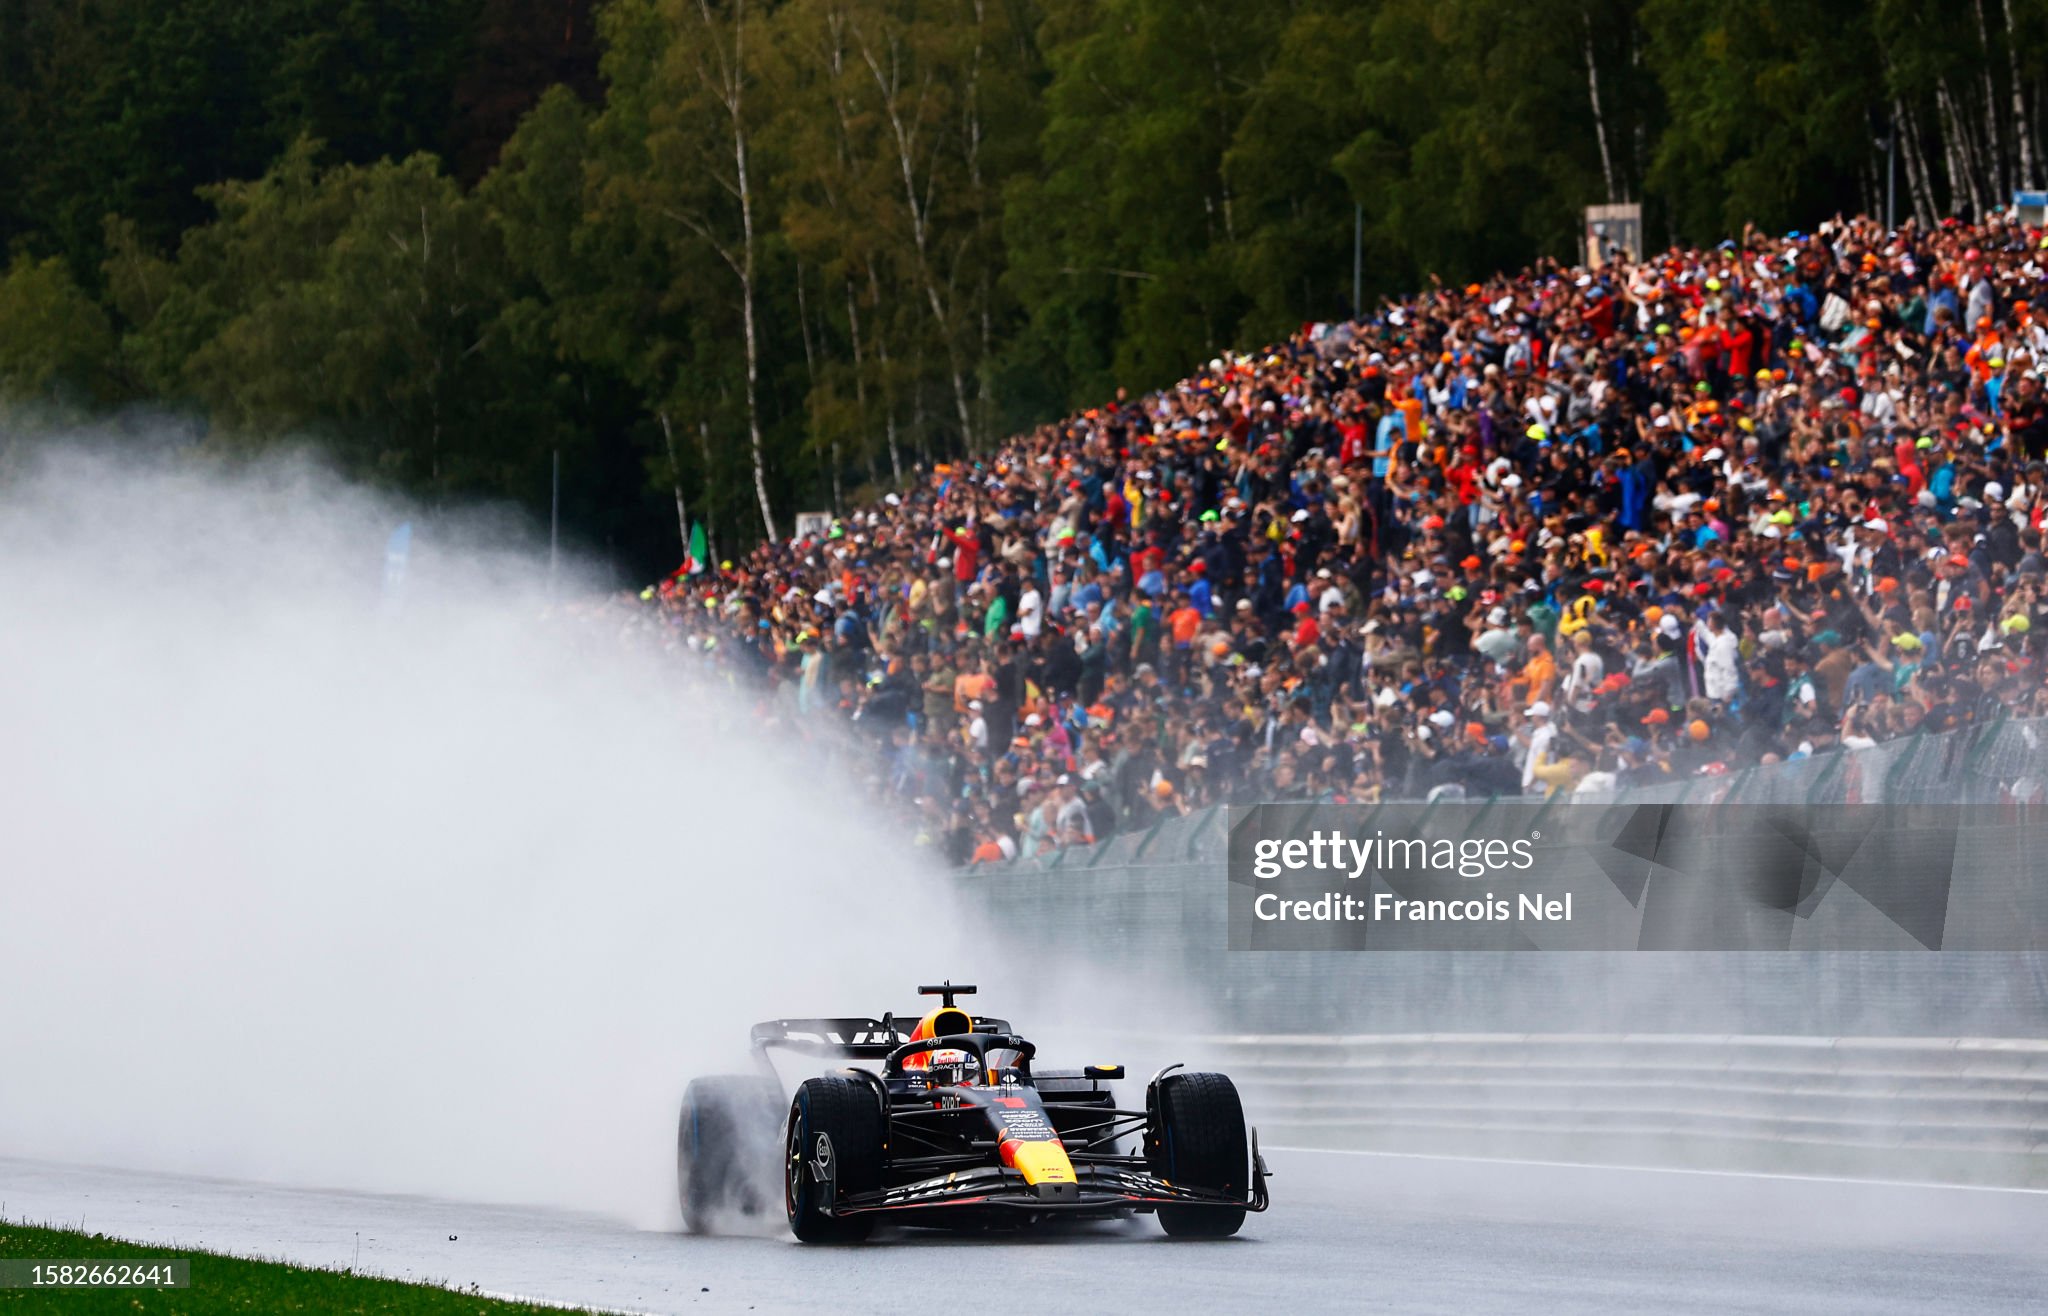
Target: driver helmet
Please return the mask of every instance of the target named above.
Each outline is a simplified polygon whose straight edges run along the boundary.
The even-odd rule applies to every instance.
[[[924,1070],[930,1082],[956,1085],[978,1082],[978,1065],[973,1052],[963,1048],[940,1047],[907,1057],[903,1061],[905,1070]],[[949,1006],[935,1010],[923,1017],[912,1034],[912,1041],[930,1040],[972,1033],[973,1020],[965,1011]]]

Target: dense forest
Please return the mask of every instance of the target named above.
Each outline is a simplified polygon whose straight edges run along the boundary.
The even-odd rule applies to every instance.
[[[674,564],[695,521],[724,553],[926,461],[967,453],[1066,408],[1171,379],[1197,360],[1351,309],[1355,220],[1361,228],[1365,296],[1569,255],[1585,204],[1641,201],[1652,240],[1716,241],[1750,223],[1782,231],[1846,209],[1930,219],[2002,204],[2014,187],[2048,183],[2036,121],[2048,92],[2048,0],[1295,0],[1242,6],[1190,0],[0,0],[0,414],[43,421],[149,404],[196,418],[211,448],[228,454],[310,434],[351,472],[430,499],[506,499],[544,513],[558,454],[566,529],[636,571]]]

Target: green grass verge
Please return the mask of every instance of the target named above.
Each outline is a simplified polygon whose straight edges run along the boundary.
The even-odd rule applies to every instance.
[[[185,1248],[128,1242],[103,1236],[0,1222],[0,1259],[93,1259],[188,1258],[192,1269],[189,1289],[44,1289],[0,1288],[0,1313],[60,1313],[64,1316],[212,1316],[284,1313],[401,1313],[405,1316],[563,1316],[564,1308],[501,1301],[430,1285],[354,1275],[346,1272],[221,1256]]]

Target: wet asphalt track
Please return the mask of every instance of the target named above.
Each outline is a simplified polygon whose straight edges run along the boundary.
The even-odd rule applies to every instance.
[[[1274,1208],[1230,1242],[1168,1242],[1152,1222],[1071,1227],[1061,1234],[959,1238],[913,1231],[886,1233],[861,1248],[805,1249],[782,1236],[710,1239],[643,1231],[600,1217],[396,1197],[320,1192],[0,1159],[0,1209],[8,1220],[70,1224],[116,1235],[424,1279],[491,1292],[636,1311],[657,1312],[924,1310],[1261,1312],[1326,1311],[1843,1311],[1848,1312],[2041,1311],[2048,1302],[2048,1194],[1274,1150]]]

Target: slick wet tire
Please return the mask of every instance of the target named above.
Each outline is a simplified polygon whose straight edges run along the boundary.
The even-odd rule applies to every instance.
[[[826,1076],[807,1079],[798,1089],[790,1107],[785,1134],[784,1190],[787,1215],[793,1234],[806,1243],[856,1242],[871,1233],[873,1217],[836,1218],[825,1214],[827,1183],[820,1181],[815,1170],[821,1156],[829,1157],[832,1182],[841,1201],[851,1194],[875,1191],[881,1186],[885,1129],[882,1108],[872,1085],[844,1077]]]
[[[1145,1142],[1149,1169],[1171,1184],[1223,1193],[1242,1200],[1248,1198],[1250,1173],[1247,1129],[1238,1093],[1229,1077],[1213,1073],[1176,1073],[1159,1080]],[[1245,1208],[1180,1205],[1161,1205],[1156,1215],[1168,1236],[1225,1238],[1236,1233],[1244,1222]]]
[[[709,1234],[744,1217],[757,1217],[771,1211],[776,1193],[782,1093],[776,1081],[759,1075],[729,1075],[700,1078],[689,1083],[681,1109],[677,1146],[677,1190],[684,1221],[691,1233]]]

